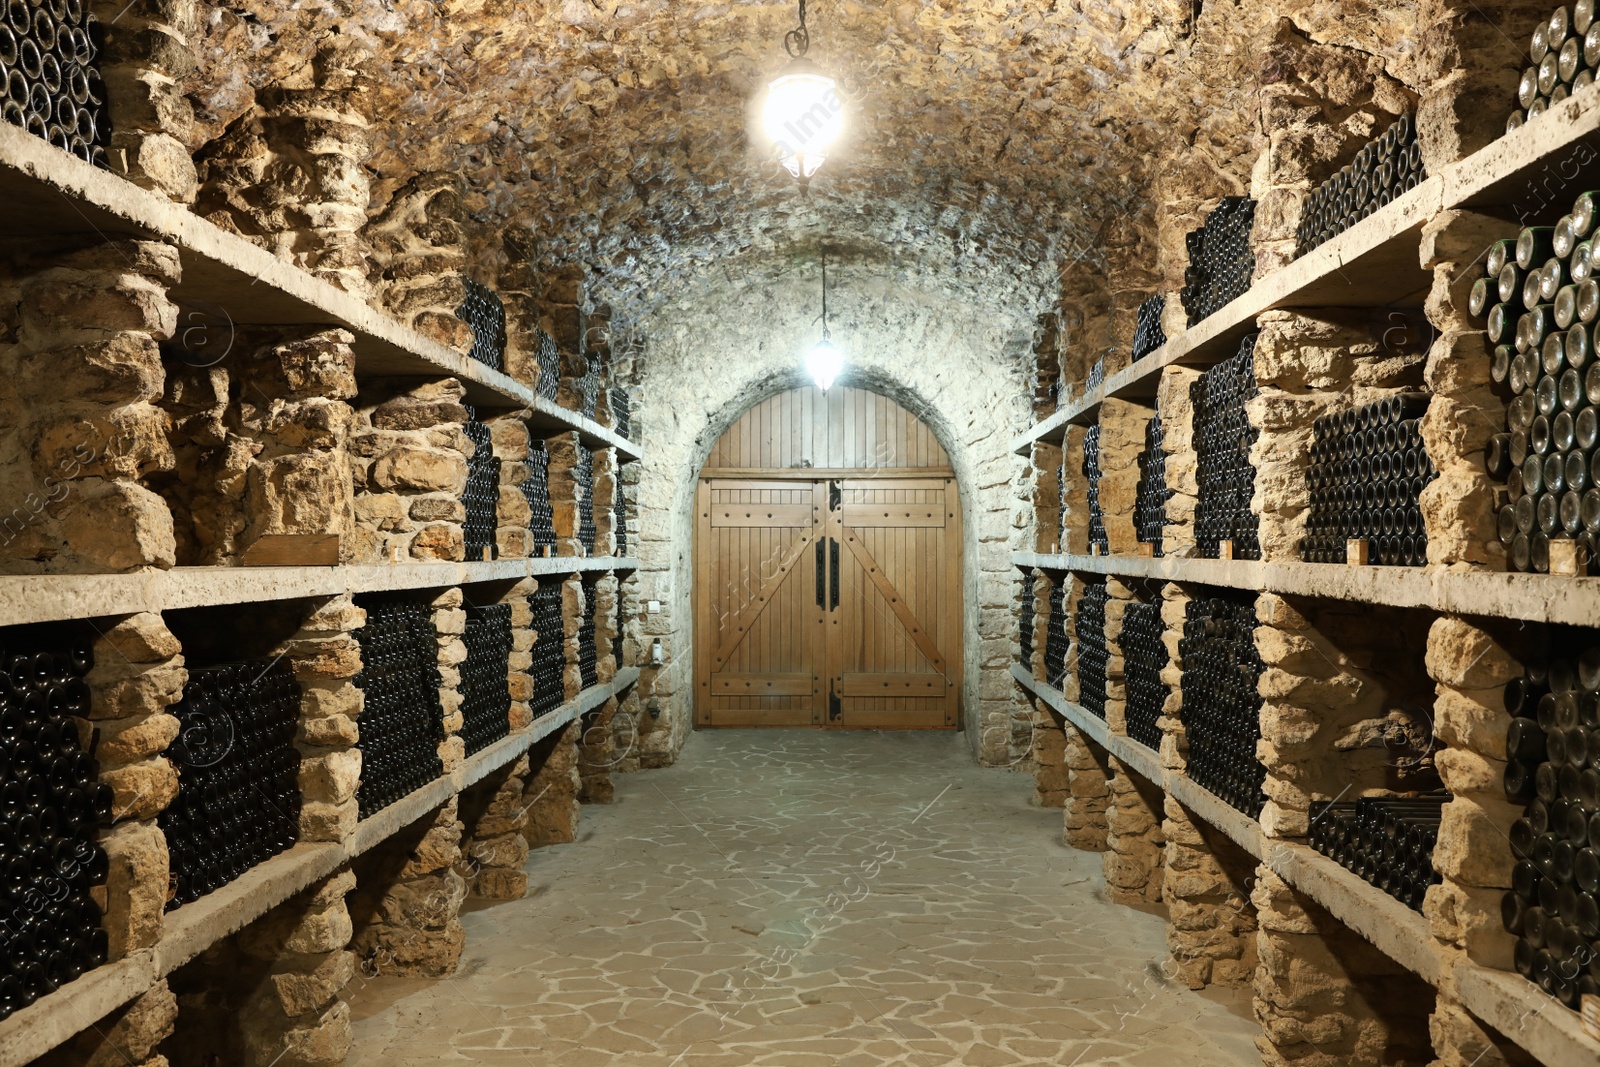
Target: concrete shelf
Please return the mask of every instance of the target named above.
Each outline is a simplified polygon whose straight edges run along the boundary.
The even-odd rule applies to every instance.
[[[1284,880],[1401,965],[1436,988],[1449,976],[1466,1008],[1551,1067],[1592,1067],[1600,1055],[1600,1043],[1584,1034],[1579,1016],[1518,975],[1485,968],[1442,946],[1432,936],[1427,919],[1323,855],[1298,842],[1267,838],[1257,821],[1231,807],[1181,773],[1161,767],[1154,753],[1130,738],[1112,733],[1107,723],[1065,699],[1061,691],[1034,679],[1020,664],[1012,664],[1012,673],[1018,682],[1138,774],[1157,785],[1203,821],[1215,827]]]
[[[1585,187],[1586,165],[1600,158],[1600,92],[1584,92],[1568,98],[1544,115],[1447,168],[1335,238],[1259,280],[1245,294],[1128,367],[1109,375],[1101,387],[1067,403],[1012,442],[1015,452],[1026,453],[1035,440],[1060,441],[1068,424],[1092,424],[1105,397],[1153,398],[1162,369],[1174,364],[1209,365],[1230,356],[1261,313],[1279,307],[1418,307],[1432,277],[1420,267],[1420,240],[1423,224],[1443,210],[1466,208],[1507,218],[1508,233],[1514,234],[1531,211],[1549,214],[1549,223]]]
[[[585,689],[576,699],[469,758],[454,771],[361,821],[348,841],[300,844],[254,867],[223,888],[167,914],[161,938],[155,946],[98,968],[0,1022],[0,1065],[27,1064],[136,997],[211,946],[234,933],[485,777],[521,757],[534,743],[628,689],[639,677],[638,667],[622,667],[610,682]]]
[[[577,430],[588,448],[614,448],[630,460],[640,458],[639,447],[582,415],[537,396],[531,388],[460,353],[420,335],[386,313],[194,214],[186,205],[177,204],[85,162],[10,124],[0,124],[0,195],[9,207],[0,221],[0,237],[98,233],[103,236],[162,239],[178,247],[184,278],[171,292],[175,302],[220,310],[234,324],[325,325],[344,327],[354,333],[358,375],[367,376],[453,376],[464,382],[471,403],[488,408],[529,409],[529,425],[547,434]]]
[[[1060,555],[1020,552],[1013,555],[1015,566],[1142,580],[1173,581],[1406,608],[1426,608],[1443,613],[1507,618],[1559,624],[1591,626],[1600,615],[1600,578],[1575,578],[1507,572],[1461,571],[1433,568],[1213,560],[1194,558]]]
[[[188,567],[121,574],[0,576],[0,626],[92,618],[146,612],[357,593],[443,588],[551,575],[636,570],[639,562],[631,557],[544,557],[457,563],[446,562],[328,567]]]

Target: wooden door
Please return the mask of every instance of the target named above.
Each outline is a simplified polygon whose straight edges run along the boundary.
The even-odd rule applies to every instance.
[[[798,389],[762,402],[742,417],[715,446],[697,487],[695,532],[696,722],[703,726],[808,726],[842,728],[955,728],[959,722],[962,657],[960,562],[962,546],[958,495],[947,456],[924,424],[891,400],[863,391],[837,387],[825,397],[816,389]]]
[[[842,481],[834,497],[839,506],[830,516],[841,559],[832,579],[837,583],[837,608],[829,612],[831,678],[830,725],[846,727],[905,728],[953,728],[957,723],[961,676],[959,562],[961,543],[958,501],[954,481],[887,477]]]
[[[702,480],[697,493],[697,656],[700,724],[723,726],[776,725],[819,725],[825,717],[823,607],[826,567],[818,567],[816,550],[825,549],[826,493],[823,483],[744,479]]]

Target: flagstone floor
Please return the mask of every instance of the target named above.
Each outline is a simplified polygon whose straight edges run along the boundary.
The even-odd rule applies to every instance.
[[[1099,855],[1066,849],[1060,842],[1061,812],[1030,807],[1027,776],[975,766],[960,735],[775,730],[697,732],[674,767],[617,777],[616,804],[584,807],[579,841],[532,854],[528,897],[518,902],[473,907],[464,917],[468,944],[457,975],[441,981],[381,978],[347,989],[356,1021],[352,1067],[401,1067],[461,1063],[539,1067],[844,1067],[1047,1064],[1059,1067],[1259,1067],[1246,991],[1194,993],[1162,978],[1163,918],[1109,903],[1104,898]]]

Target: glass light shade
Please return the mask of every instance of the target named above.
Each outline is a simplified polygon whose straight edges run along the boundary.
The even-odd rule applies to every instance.
[[[805,361],[806,369],[817,385],[824,392],[828,391],[842,372],[844,359],[841,351],[828,339],[824,338],[815,345],[807,354]]]
[[[814,175],[824,162],[831,147],[844,129],[844,103],[834,80],[809,61],[795,59],[769,84],[762,112],[763,130],[775,148],[778,158],[794,176],[804,182]]]

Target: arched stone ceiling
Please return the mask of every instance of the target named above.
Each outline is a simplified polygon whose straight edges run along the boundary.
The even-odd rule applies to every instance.
[[[249,107],[253,90],[302,68],[320,36],[337,31],[363,40],[377,56],[373,169],[379,198],[419,170],[452,169],[464,175],[488,255],[500,229],[525,229],[539,264],[582,263],[621,312],[646,312],[701,280],[786,272],[824,238],[854,260],[986,304],[1028,314],[1055,295],[1051,275],[1095,241],[1108,220],[1126,226],[1154,212],[1150,190],[1170,170],[1203,196],[1231,190],[1248,171],[1256,61],[1247,40],[1264,19],[1293,10],[1342,38],[1388,33],[1369,0],[810,0],[811,56],[850,87],[849,133],[806,197],[746,136],[747,103],[785,59],[780,38],[795,22],[794,3],[591,0],[201,0],[195,39],[200,68],[186,85],[197,106],[196,149]]]

